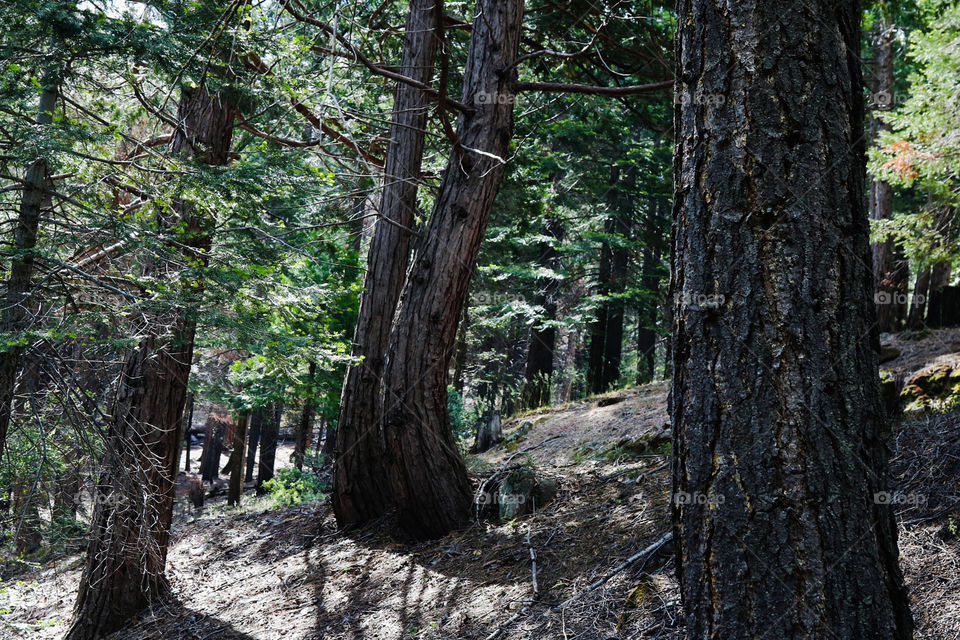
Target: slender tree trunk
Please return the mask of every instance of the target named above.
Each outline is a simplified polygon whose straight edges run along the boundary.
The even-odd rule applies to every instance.
[[[208,419],[207,430],[200,465],[200,473],[202,481],[213,483],[219,476],[219,467],[226,428],[226,422],[219,416],[211,415]]]
[[[228,506],[238,506],[241,499],[245,461],[244,456],[247,434],[251,418],[251,412],[245,411],[238,418],[234,436],[233,445],[234,454],[231,459],[232,461],[227,502]]]
[[[4,451],[11,415],[14,391],[24,349],[17,335],[30,327],[32,315],[27,307],[32,287],[37,237],[41,210],[50,203],[50,176],[47,158],[40,157],[34,160],[26,171],[14,239],[14,252],[0,316],[0,332],[5,338],[1,345],[13,340],[13,345],[3,347],[0,353],[0,458]],[[47,72],[43,79],[43,89],[40,95],[36,122],[38,127],[49,127],[53,120],[53,113],[59,93],[60,76],[54,72]]]
[[[523,0],[478,0],[464,73],[463,101],[475,109],[470,115],[460,115],[454,148],[418,253],[412,263],[391,334],[387,351],[389,357],[384,370],[383,419],[389,482],[401,529],[416,538],[441,536],[469,519],[472,489],[451,432],[447,410],[446,382],[459,316],[469,289],[469,281],[509,153],[513,122],[512,82],[523,13]]]
[[[376,226],[369,250],[353,345],[353,355],[363,360],[348,369],[342,392],[333,469],[332,504],[340,527],[350,527],[378,517],[388,506],[382,461],[383,442],[378,429],[380,418],[378,412],[380,385],[389,334],[409,261],[410,233],[417,209],[417,186],[420,178],[429,100],[420,90],[400,82],[395,89],[390,137],[385,164],[380,207],[381,218]],[[410,0],[403,45],[400,73],[423,83],[431,82],[438,45],[436,0]]]
[[[166,590],[164,570],[172,514],[180,430],[192,357],[196,323],[188,309],[175,307],[165,310],[149,310],[145,337],[126,359],[118,386],[107,437],[104,470],[98,483],[99,500],[93,516],[86,563],[80,584],[74,620],[64,640],[90,640],[114,631]],[[177,120],[182,126],[173,133],[171,152],[214,165],[227,164],[235,112],[233,106],[199,88],[183,89]],[[169,213],[158,214],[160,231],[170,236],[171,248],[181,254],[177,261],[156,260],[151,268],[155,277],[176,281],[181,260],[205,265],[211,244],[210,225],[191,203],[175,199]],[[199,290],[185,290],[187,297],[196,300]]]
[[[799,9],[790,1],[731,3],[719,0],[681,0],[678,5],[676,130],[674,236],[674,370],[670,406],[674,428],[673,511],[680,591],[689,639],[821,640],[825,638],[891,640],[910,639],[912,624],[900,570],[893,512],[885,499],[888,431],[880,404],[868,220],[864,207],[863,103],[859,65],[860,5],[852,0],[818,0]]]
[[[307,376],[308,382],[308,387],[299,421],[296,430],[294,456],[294,465],[298,470],[302,470],[306,451],[310,445],[315,409],[315,402],[313,385],[316,372],[316,362],[310,362]]]
[[[929,299],[931,272],[931,267],[928,266],[917,272],[916,280],[907,323],[907,328],[914,330],[919,330],[924,328],[927,305],[927,300]]]
[[[544,277],[537,280],[534,304],[544,310],[542,316],[531,329],[527,352],[524,375],[524,385],[521,394],[521,407],[525,409],[533,409],[549,404],[551,399],[557,331],[555,323],[557,311],[556,292],[559,284],[554,277]],[[543,270],[554,270],[557,266],[558,253],[552,241],[545,241],[540,243],[537,265]],[[544,233],[558,241],[562,240],[564,232],[562,224],[559,220],[553,219],[546,226]]]
[[[604,392],[619,385],[622,356],[625,307],[621,295],[626,289],[627,262],[628,258],[627,251],[621,241],[611,247],[611,277],[608,291],[614,298],[607,300],[607,321],[603,357],[603,371],[601,379],[601,387]],[[628,230],[624,212],[620,210],[608,219],[609,233],[618,234],[621,238],[626,239]]]
[[[605,392],[603,364],[606,347],[609,307],[605,298],[609,293],[609,286],[612,257],[609,244],[604,242],[601,248],[598,276],[598,293],[603,299],[597,309],[595,321],[590,327],[587,376],[587,394],[596,394]]]
[[[873,245],[873,268],[875,283],[878,328],[882,333],[900,330],[907,317],[907,303],[909,283],[909,264],[899,243],[891,239]],[[883,15],[880,20],[878,38],[876,46],[876,92],[874,96],[874,109],[880,113],[893,109],[894,83],[894,48],[895,28],[889,16]],[[878,220],[891,218],[893,210],[892,186],[884,180],[871,180],[869,195],[870,218]],[[874,125],[877,134],[890,129],[889,125],[875,116]]]
[[[261,433],[261,451],[258,469],[257,482],[257,490],[258,496],[264,492],[263,483],[273,478],[278,434],[283,411],[281,403],[275,402],[270,405],[270,410],[264,422]]]
[[[264,419],[265,411],[265,407],[257,407],[253,411],[251,416],[246,459],[246,466],[244,478],[244,482],[252,482],[256,458],[256,453],[259,442]]]
[[[193,420],[195,404],[195,397],[193,393],[189,394],[186,424],[184,431],[183,443],[185,452],[185,472],[190,473],[190,458],[191,440],[190,438],[193,425]]]
[[[660,254],[654,247],[646,246],[643,251],[642,271],[641,282],[645,290],[654,296],[654,299],[645,301],[638,310],[638,333],[637,338],[638,360],[637,383],[643,384],[653,380],[655,369],[655,357],[657,333],[655,329],[657,321],[657,317],[660,281],[657,273],[660,263]]]

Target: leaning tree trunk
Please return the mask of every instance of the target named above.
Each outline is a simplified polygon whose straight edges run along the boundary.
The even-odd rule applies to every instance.
[[[909,263],[899,242],[893,239],[888,239],[873,245],[873,267],[875,286],[876,320],[880,332],[898,331],[907,319],[907,309],[909,281]],[[876,55],[876,91],[873,99],[875,112],[887,112],[893,108],[894,84],[894,41],[896,30],[889,17],[885,15],[880,19]],[[890,182],[874,178],[870,181],[869,202],[869,215],[874,220],[890,219],[893,212],[893,194]],[[890,129],[890,125],[875,117],[874,126],[877,135]]]
[[[168,309],[145,311],[144,339],[127,357],[119,380],[107,438],[104,471],[98,483],[98,500],[92,522],[86,562],[80,585],[74,620],[64,640],[92,640],[115,630],[166,590],[164,570],[173,506],[180,428],[191,364],[196,323],[191,313],[179,304]],[[213,165],[226,165],[233,130],[234,107],[200,88],[184,89],[177,118],[181,126],[173,135],[170,151]],[[189,201],[174,200],[170,213],[161,213],[157,222],[162,233],[170,237],[170,250],[179,254],[175,260],[156,259],[151,269],[153,277],[176,281],[181,261],[204,265],[211,245],[210,224]],[[200,294],[198,286],[183,293],[194,302]]]
[[[3,454],[10,421],[14,391],[24,349],[19,340],[17,334],[29,328],[32,317],[26,305],[31,292],[35,258],[35,250],[41,211],[50,201],[50,176],[48,159],[41,157],[34,160],[27,169],[23,182],[21,200],[14,237],[14,250],[0,317],[0,332],[4,337],[5,346],[0,353],[0,458]],[[60,79],[56,73],[48,72],[43,79],[43,90],[40,95],[36,123],[38,127],[49,127],[53,121],[53,113],[59,93]]]
[[[396,505],[399,525],[409,535],[419,538],[440,537],[469,518],[471,492],[466,470],[451,433],[447,409],[447,376],[460,312],[465,300],[474,263],[504,171],[512,135],[514,94],[511,86],[523,12],[523,0],[479,0],[464,72],[463,101],[475,109],[469,114],[460,116],[454,148],[418,253],[412,264],[389,341],[383,388],[383,429],[386,442],[389,485]]]
[[[378,517],[388,506],[382,462],[382,439],[378,430],[380,418],[378,411],[380,386],[388,338],[409,261],[410,229],[414,226],[417,208],[417,187],[420,177],[429,102],[423,91],[399,82],[395,90],[391,130],[385,163],[379,219],[370,245],[353,344],[353,356],[363,360],[348,369],[342,392],[333,467],[332,504],[340,527],[354,526]],[[436,0],[410,0],[399,72],[422,83],[430,83],[438,48]]]
[[[674,428],[674,537],[677,542],[678,576],[688,638],[783,640],[828,638],[886,640],[910,638],[912,624],[900,570],[894,517],[885,497],[888,431],[880,404],[868,221],[864,206],[863,104],[859,63],[859,4],[849,0],[817,0],[800,8],[789,0],[737,3],[716,0],[681,0],[678,6],[674,244],[674,372],[670,406]]]

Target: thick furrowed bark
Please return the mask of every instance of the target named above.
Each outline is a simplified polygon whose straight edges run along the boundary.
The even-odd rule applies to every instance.
[[[673,387],[670,405],[674,429],[674,528],[678,551],[678,575],[689,638],[900,640],[911,637],[911,621],[897,560],[896,532],[891,509],[881,498],[886,489],[887,435],[879,399],[868,218],[863,205],[863,106],[858,63],[860,6],[854,1],[779,2],[682,0],[679,5],[675,178]]]
[[[380,516],[389,505],[384,480],[382,436],[379,431],[379,396],[386,346],[409,260],[411,234],[405,230],[413,227],[417,208],[417,188],[422,162],[425,129],[430,102],[421,90],[399,82],[395,90],[390,140],[385,163],[380,215],[370,246],[353,345],[353,355],[364,360],[349,369],[345,378],[337,427],[333,471],[333,506],[340,527],[355,526]],[[425,84],[430,83],[438,47],[435,0],[411,0],[406,25],[400,73]]]
[[[470,484],[451,432],[447,412],[447,373],[454,346],[459,315],[467,294],[474,264],[504,171],[504,159],[508,158],[513,122],[513,96],[510,87],[519,39],[523,8],[522,0],[479,0],[475,14],[484,18],[475,20],[464,75],[464,102],[474,105],[476,111],[458,121],[457,140],[419,250],[411,266],[386,353],[390,354],[384,368],[383,426],[387,447],[388,476],[402,529],[416,538],[439,537],[468,520],[471,497]]]

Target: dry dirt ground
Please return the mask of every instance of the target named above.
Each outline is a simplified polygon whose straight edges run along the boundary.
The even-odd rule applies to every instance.
[[[683,637],[672,560],[666,547],[567,605],[556,606],[604,576],[630,556],[660,538],[669,529],[667,448],[662,442],[666,421],[666,386],[657,383],[518,417],[505,424],[508,441],[488,454],[471,457],[469,466],[478,483],[502,465],[524,462],[561,481],[559,496],[533,515],[500,525],[482,522],[437,541],[412,545],[396,542],[378,526],[349,534],[337,533],[328,500],[303,507],[268,509],[253,500],[236,512],[214,504],[201,517],[179,516],[168,563],[172,595],[109,640],[328,640],[475,639],[600,640]],[[957,640],[960,636],[960,505],[960,412],[907,418],[896,429],[893,487],[909,498],[897,506],[903,567],[911,590],[918,639]],[[79,558],[63,558],[0,585],[0,639],[56,639],[66,627],[79,575]],[[888,367],[914,371],[941,355],[960,351],[959,334],[947,330],[911,343]],[[534,597],[530,548],[536,555],[538,597]]]

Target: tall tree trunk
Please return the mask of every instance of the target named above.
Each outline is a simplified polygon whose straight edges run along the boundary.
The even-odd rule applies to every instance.
[[[311,362],[308,369],[307,380],[307,392],[304,398],[304,403],[295,433],[294,464],[299,471],[303,469],[305,454],[310,444],[315,410],[314,383],[317,366],[315,362]]]
[[[509,153],[513,121],[513,80],[523,12],[523,0],[478,0],[466,63],[464,71],[463,101],[475,110],[459,118],[454,147],[420,248],[410,270],[389,340],[383,390],[383,427],[386,443],[389,485],[397,508],[398,524],[407,534],[419,538],[441,536],[468,520],[472,493],[464,464],[452,436],[447,411],[447,377],[459,316],[469,288],[469,281]]]
[[[258,496],[264,492],[263,483],[273,478],[278,434],[283,411],[282,403],[275,402],[270,404],[268,414],[265,418],[261,433],[261,450],[258,468],[257,483],[257,490]]]
[[[928,266],[918,271],[916,278],[907,324],[907,328],[913,330],[919,330],[924,327],[927,304],[929,298],[931,274],[931,267]]]
[[[875,284],[875,301],[877,309],[877,324],[880,332],[898,331],[906,321],[909,283],[909,263],[900,244],[891,238],[873,245],[873,268]],[[875,53],[876,89],[874,96],[874,111],[887,112],[893,108],[894,84],[894,40],[896,31],[889,15],[883,14],[880,19]],[[887,219],[892,216],[893,208],[892,186],[887,181],[872,179],[870,183],[869,200],[870,218],[877,220]],[[889,125],[874,115],[873,125],[877,134],[890,129]]]
[[[183,442],[185,454],[185,472],[190,473],[190,468],[191,433],[193,426],[193,420],[195,405],[195,395],[191,392],[188,397],[186,422],[183,435]]]
[[[645,300],[638,310],[638,328],[637,343],[638,357],[637,384],[643,384],[652,381],[655,373],[655,362],[657,334],[656,330],[660,295],[660,278],[658,273],[660,266],[661,256],[659,248],[648,245],[643,248],[641,283],[645,291],[650,295],[652,299]],[[659,208],[659,202],[655,201],[654,208]]]
[[[553,323],[556,319],[557,309],[556,294],[558,283],[555,277],[542,277],[537,280],[534,304],[543,309],[542,317],[531,327],[524,373],[524,384],[520,399],[522,409],[534,409],[550,403],[551,397],[557,330]],[[557,219],[550,219],[543,232],[553,240],[540,242],[537,264],[542,270],[554,270],[557,266],[558,253],[553,243],[562,240],[564,233],[562,222]]]
[[[31,291],[35,260],[35,250],[41,210],[50,202],[50,176],[47,158],[40,157],[34,160],[26,171],[22,187],[22,194],[14,240],[14,250],[0,317],[0,332],[5,337],[0,355],[0,459],[3,454],[10,422],[14,391],[24,349],[20,343],[17,334],[29,328],[31,321],[31,314],[27,306]],[[53,120],[53,113],[59,93],[60,78],[57,72],[49,71],[43,76],[43,89],[40,95],[36,123],[39,128],[49,127]]]
[[[620,211],[608,219],[609,233],[618,234],[622,239],[611,247],[611,277],[608,289],[613,298],[606,301],[608,310],[603,359],[603,372],[601,380],[601,386],[604,392],[619,385],[623,341],[625,308],[622,295],[626,288],[626,282],[628,253],[622,242],[626,239],[628,230],[625,213]]]
[[[201,456],[200,473],[202,481],[213,483],[219,476],[219,466],[226,427],[226,423],[220,415],[211,414],[208,419],[204,444]]]
[[[606,347],[609,307],[606,300],[609,290],[612,257],[609,244],[604,241],[601,250],[598,273],[598,288],[597,293],[603,298],[598,306],[595,319],[590,328],[588,355],[587,380],[587,394],[597,394],[606,391],[604,383],[604,358]]]
[[[232,461],[227,502],[228,506],[239,506],[242,493],[244,466],[244,455],[247,433],[251,418],[251,412],[245,411],[238,418],[234,436]]]
[[[244,478],[244,482],[252,482],[254,469],[256,460],[256,453],[259,442],[266,409],[263,407],[258,407],[252,411],[251,416],[246,459],[246,466]]]
[[[868,220],[864,207],[863,102],[859,67],[860,5],[853,0],[818,0],[799,9],[790,1],[731,3],[719,0],[681,0],[678,5],[678,76],[676,118],[674,265],[674,370],[670,406],[674,428],[673,514],[680,588],[688,638],[789,640],[831,638],[910,639],[912,624],[900,570],[893,512],[885,499],[888,431],[880,404]]]
[[[379,517],[388,506],[382,462],[382,438],[378,429],[380,418],[378,411],[380,387],[388,338],[409,261],[410,233],[417,209],[417,187],[420,177],[429,102],[421,90],[400,82],[395,88],[390,137],[385,163],[379,219],[370,245],[353,344],[353,356],[363,360],[348,369],[341,397],[332,479],[332,504],[340,527],[349,527]],[[440,14],[436,9],[437,0],[410,0],[399,72],[422,83],[429,83],[432,77],[438,46],[436,31]]]
[[[127,357],[119,380],[107,438],[104,471],[98,483],[99,499],[93,517],[85,567],[81,580],[74,620],[64,640],[89,640],[116,630],[167,589],[164,571],[172,514],[180,429],[192,357],[196,322],[188,309],[178,306],[165,311],[150,310],[143,340]],[[235,112],[233,106],[201,88],[183,89],[177,120],[182,126],[173,133],[171,151],[213,165],[227,164]],[[161,231],[170,236],[171,249],[182,254],[177,261],[156,260],[152,265],[152,276],[176,281],[180,259],[205,265],[211,243],[210,224],[191,202],[175,200],[169,213],[161,213],[158,220]],[[187,297],[196,300],[200,291],[186,290]]]

